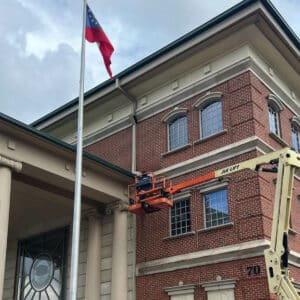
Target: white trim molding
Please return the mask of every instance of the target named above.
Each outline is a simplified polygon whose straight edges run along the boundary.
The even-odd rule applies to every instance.
[[[202,283],[201,286],[205,289],[206,293],[208,291],[217,291],[229,289],[235,289],[236,279],[229,279],[223,280],[221,279],[219,280],[208,282]]]
[[[297,116],[293,116],[290,120],[292,125],[296,125],[299,129],[300,127],[300,118]]]
[[[186,108],[181,108],[175,107],[175,108],[163,116],[162,121],[162,122],[167,123],[171,122],[173,120],[178,117],[185,116],[186,116],[188,109]]]
[[[159,170],[154,173],[157,175],[163,175],[169,178],[173,178],[178,176],[183,175],[196,170],[227,160],[242,154],[248,153],[252,151],[257,150],[264,154],[275,150],[272,147],[258,137],[257,136],[253,136],[242,140],[219,148],[198,156],[192,158],[184,161]]]
[[[183,285],[180,281],[178,286],[169,287],[164,289],[165,292],[169,294],[167,295],[173,297],[171,296],[184,295],[194,295],[194,291],[197,285],[198,284],[189,284]]]
[[[270,244],[270,241],[265,239],[262,239],[236,244],[205,250],[178,255],[140,263],[136,265],[136,276],[142,276],[154,274],[174,271],[189,268],[209,265],[212,264],[256,257],[264,257],[264,250],[269,248]],[[289,256],[289,264],[294,266],[300,269],[300,253],[291,250]]]
[[[268,95],[267,98],[268,104],[275,108],[277,112],[281,111],[285,108],[284,107],[281,101],[276,95],[272,94]]]
[[[202,97],[199,98],[193,105],[194,108],[196,109],[200,109],[204,106],[209,103],[217,100],[220,101],[222,99],[223,93],[219,92],[208,92],[207,94]]]
[[[269,240],[262,239],[253,241],[236,244],[212,249],[205,250],[159,259],[137,264],[136,272],[137,276],[141,276],[153,274],[173,271],[183,269],[230,261],[261,256],[263,256],[264,250],[268,248],[270,244]]]

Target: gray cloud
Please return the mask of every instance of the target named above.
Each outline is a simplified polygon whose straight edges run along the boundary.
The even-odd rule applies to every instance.
[[[0,0],[1,5],[0,18],[0,33],[2,37],[0,41],[0,100],[0,111],[25,122],[30,122],[60,106],[78,95],[78,90],[82,17],[81,1],[67,0],[12,0],[8,1]],[[115,74],[202,24],[240,1],[237,0],[217,0],[208,2],[196,0],[157,0],[147,1],[133,0],[129,1],[115,0],[89,0],[90,6],[115,47],[112,68]],[[86,89],[89,89],[108,78],[102,63],[102,59],[96,45],[86,43]],[[300,8],[300,2],[296,0],[290,0],[284,1],[274,0],[275,5],[298,34],[300,30],[296,17]]]

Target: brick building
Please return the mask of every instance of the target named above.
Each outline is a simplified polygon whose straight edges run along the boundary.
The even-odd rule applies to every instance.
[[[177,183],[244,160],[288,146],[299,151],[300,113],[300,87],[299,40],[274,7],[268,0],[245,0],[232,8],[117,75],[114,79],[103,83],[86,93],[84,137],[85,150],[115,165],[132,172],[147,170],[166,177]],[[214,180],[183,191],[175,197],[175,207],[144,216],[128,216],[131,225],[129,243],[128,298],[141,300],[178,299],[277,299],[269,293],[263,252],[269,245],[271,230],[274,189],[274,175],[249,171],[241,171],[218,180]],[[70,144],[76,141],[76,114],[77,98],[61,108],[35,122],[32,126]],[[299,262],[300,258],[300,204],[298,200],[300,193],[300,178],[296,176],[289,237],[291,251],[290,260],[291,275],[296,286],[300,286]],[[101,299],[120,299],[111,295],[111,268],[105,268],[106,257],[101,255]],[[102,241],[106,238],[103,232]]]

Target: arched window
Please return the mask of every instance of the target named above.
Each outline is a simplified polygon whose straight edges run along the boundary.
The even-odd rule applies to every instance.
[[[300,150],[299,136],[300,134],[300,118],[296,117],[293,117],[291,120],[291,128],[292,144],[292,148],[297,152],[299,152]]]
[[[222,107],[222,105],[221,101],[216,101],[212,103],[211,103],[204,107],[200,110],[200,120],[201,138],[204,138],[212,135],[222,131],[223,129]]]
[[[213,135],[223,131],[223,122],[222,103],[221,99],[222,99],[222,92],[210,92],[205,95],[197,100],[193,107],[199,110],[199,116],[200,138],[202,139]]]
[[[187,144],[188,143],[187,130],[187,117],[185,116],[181,116],[171,121],[168,126],[169,128],[169,150],[173,150],[177,148],[181,147]]]
[[[283,106],[278,98],[274,95],[270,94],[267,98],[268,102],[269,122],[269,126],[270,132],[278,136],[280,136],[280,130],[279,113],[282,109],[283,111]]]
[[[187,109],[185,108],[179,108],[175,107],[173,110],[168,113],[163,117],[162,121],[167,124],[168,136],[168,151],[171,151],[175,149],[180,148],[188,144],[188,137],[187,118],[186,113],[187,115]]]

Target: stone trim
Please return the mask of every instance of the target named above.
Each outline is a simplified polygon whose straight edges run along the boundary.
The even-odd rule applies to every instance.
[[[179,255],[145,262],[137,264],[137,276],[141,276],[160,273],[173,271],[188,268],[212,264],[249,258],[260,256],[264,256],[264,250],[268,248],[270,244],[269,240],[262,239],[253,241],[205,250]],[[299,261],[300,259],[300,253],[299,255]]]
[[[183,285],[180,281],[178,286],[169,287],[164,289],[165,292],[168,293],[168,296],[183,295],[190,294],[194,295],[194,291],[197,285],[198,284],[191,284]]]
[[[196,232],[195,231],[192,231],[185,233],[172,236],[171,235],[164,238],[163,239],[164,241],[168,241],[170,240],[183,238],[191,236],[196,234]]]
[[[237,280],[235,279],[229,279],[223,280],[222,279],[218,280],[209,282],[203,283],[201,285],[205,290],[206,292],[211,291],[217,291],[229,289],[234,289]]]
[[[207,136],[203,138],[198,139],[193,142],[194,145],[200,144],[205,142],[211,139],[213,139],[219,136],[221,136],[228,133],[227,129],[223,129],[222,131],[215,133],[211,135]]]
[[[174,202],[186,199],[191,197],[191,193],[189,188],[188,190],[183,191],[175,195],[174,196],[173,198]]]
[[[194,187],[194,189],[198,190],[200,194],[202,194],[214,191],[227,187],[230,180],[230,177],[225,177],[224,179],[220,178],[214,179],[210,181],[203,183],[200,184]]]
[[[163,116],[162,121],[162,122],[166,123],[170,123],[173,120],[178,117],[185,116],[187,115],[188,109],[186,108],[181,108],[175,107],[175,108]]]
[[[282,146],[284,147],[288,147],[289,146],[287,142],[284,141],[281,137],[276,134],[272,132],[271,133],[270,131],[269,136],[277,142]]]
[[[2,166],[7,167],[17,172],[21,172],[22,168],[22,163],[0,155],[0,167]]]
[[[128,212],[128,204],[121,200],[117,200],[115,201],[110,203],[106,205],[105,212],[107,215],[111,215],[115,210],[124,211]]]
[[[208,92],[207,94],[202,97],[201,97],[193,104],[193,108],[196,109],[200,110],[201,109],[208,104],[213,102],[216,101],[222,101],[223,93],[221,92]]]
[[[101,218],[101,214],[99,210],[96,208],[89,208],[91,209],[84,210],[82,214],[83,216],[84,217],[88,219],[91,217],[97,218]]]
[[[283,110],[284,108],[284,107],[281,101],[277,96],[273,94],[269,94],[266,98],[267,98],[268,104],[275,108],[276,111],[278,112]]]
[[[181,146],[177,148],[171,150],[167,152],[161,154],[162,159],[163,158],[172,154],[175,153],[182,151],[191,147],[192,146],[189,142],[188,144]]]
[[[228,222],[230,223],[227,223],[215,226],[202,228],[202,229],[197,230],[197,233],[200,233],[210,231],[226,228],[235,226],[234,225],[234,223],[232,222]]]
[[[263,257],[265,249],[268,249],[270,245],[270,240],[262,239],[222,247],[205,250],[159,259],[137,264],[136,269],[136,276],[141,276],[166,272],[206,265],[225,262],[261,256]],[[294,266],[300,268],[300,253],[291,250],[289,257],[289,264]]]
[[[299,129],[300,127],[300,118],[297,116],[293,116],[290,120],[292,125],[294,125],[298,127]]]
[[[159,170],[154,173],[157,175],[163,175],[169,178],[177,177],[199,169],[200,167],[202,168],[224,161],[242,154],[257,150],[261,151],[263,154],[268,153],[275,150],[272,147],[258,137],[257,136],[253,136],[242,140],[219,148],[184,161],[165,168]]]

